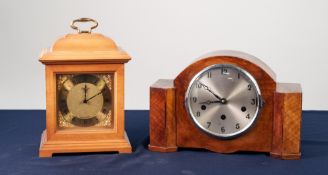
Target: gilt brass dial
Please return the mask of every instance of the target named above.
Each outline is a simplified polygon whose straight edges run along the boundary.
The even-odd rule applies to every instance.
[[[89,127],[93,126],[102,127],[113,127],[113,104],[112,100],[113,90],[113,74],[58,74],[57,77],[57,102],[58,126],[59,128],[72,127]]]

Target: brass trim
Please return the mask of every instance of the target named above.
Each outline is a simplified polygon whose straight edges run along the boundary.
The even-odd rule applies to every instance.
[[[89,18],[78,18],[80,19],[76,19],[72,21],[70,25],[72,29],[79,31],[77,32],[80,33],[91,33],[92,29],[94,29],[98,26],[98,22],[96,20]],[[95,24],[88,30],[80,30],[76,25],[75,27],[75,23],[77,23],[78,22],[92,22]]]

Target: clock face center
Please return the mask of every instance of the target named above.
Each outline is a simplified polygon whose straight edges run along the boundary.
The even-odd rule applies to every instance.
[[[243,133],[253,125],[259,113],[261,97],[260,96],[260,90],[255,79],[246,71],[236,66],[227,64],[216,64],[208,67],[199,72],[192,80],[190,83],[186,93],[186,107],[189,113],[189,115],[194,122],[202,131],[220,138],[233,138]]]
[[[221,101],[222,104],[226,104],[227,102],[228,101],[224,98],[222,98]]]
[[[90,83],[80,83],[76,85],[69,91],[69,92],[67,96],[67,102],[68,110],[75,116],[81,119],[88,119],[96,116],[98,112],[100,112],[102,108],[104,100],[100,90],[94,85]]]

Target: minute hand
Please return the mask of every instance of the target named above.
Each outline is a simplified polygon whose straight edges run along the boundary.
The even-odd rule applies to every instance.
[[[213,103],[222,103],[222,101],[220,100],[216,101],[212,101],[208,100],[208,101],[198,103],[201,104],[205,104],[209,105]]]
[[[101,94],[102,92],[101,90],[100,92],[85,100],[87,102],[97,96]]]
[[[204,89],[208,91],[218,99],[219,99],[220,102],[224,104],[225,102],[226,104],[226,100],[225,99],[220,97],[216,94],[206,85],[200,82],[199,82],[204,88]]]

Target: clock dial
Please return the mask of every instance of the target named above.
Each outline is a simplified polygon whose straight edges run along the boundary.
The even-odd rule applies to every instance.
[[[113,74],[83,74],[73,75],[67,74],[65,75],[61,74],[57,76],[58,103],[58,122],[59,128],[66,127],[72,127],[77,126],[81,127],[100,126],[112,127],[112,117],[113,111],[112,100],[113,88],[112,90]]]
[[[198,127],[205,132],[212,135],[222,138],[230,138],[235,137],[243,133],[253,125],[259,113],[262,102],[259,88],[256,81],[249,73],[242,69],[233,65],[223,64],[218,64],[206,68],[196,75],[192,80],[187,90],[186,97],[186,107],[188,110],[190,116]]]

